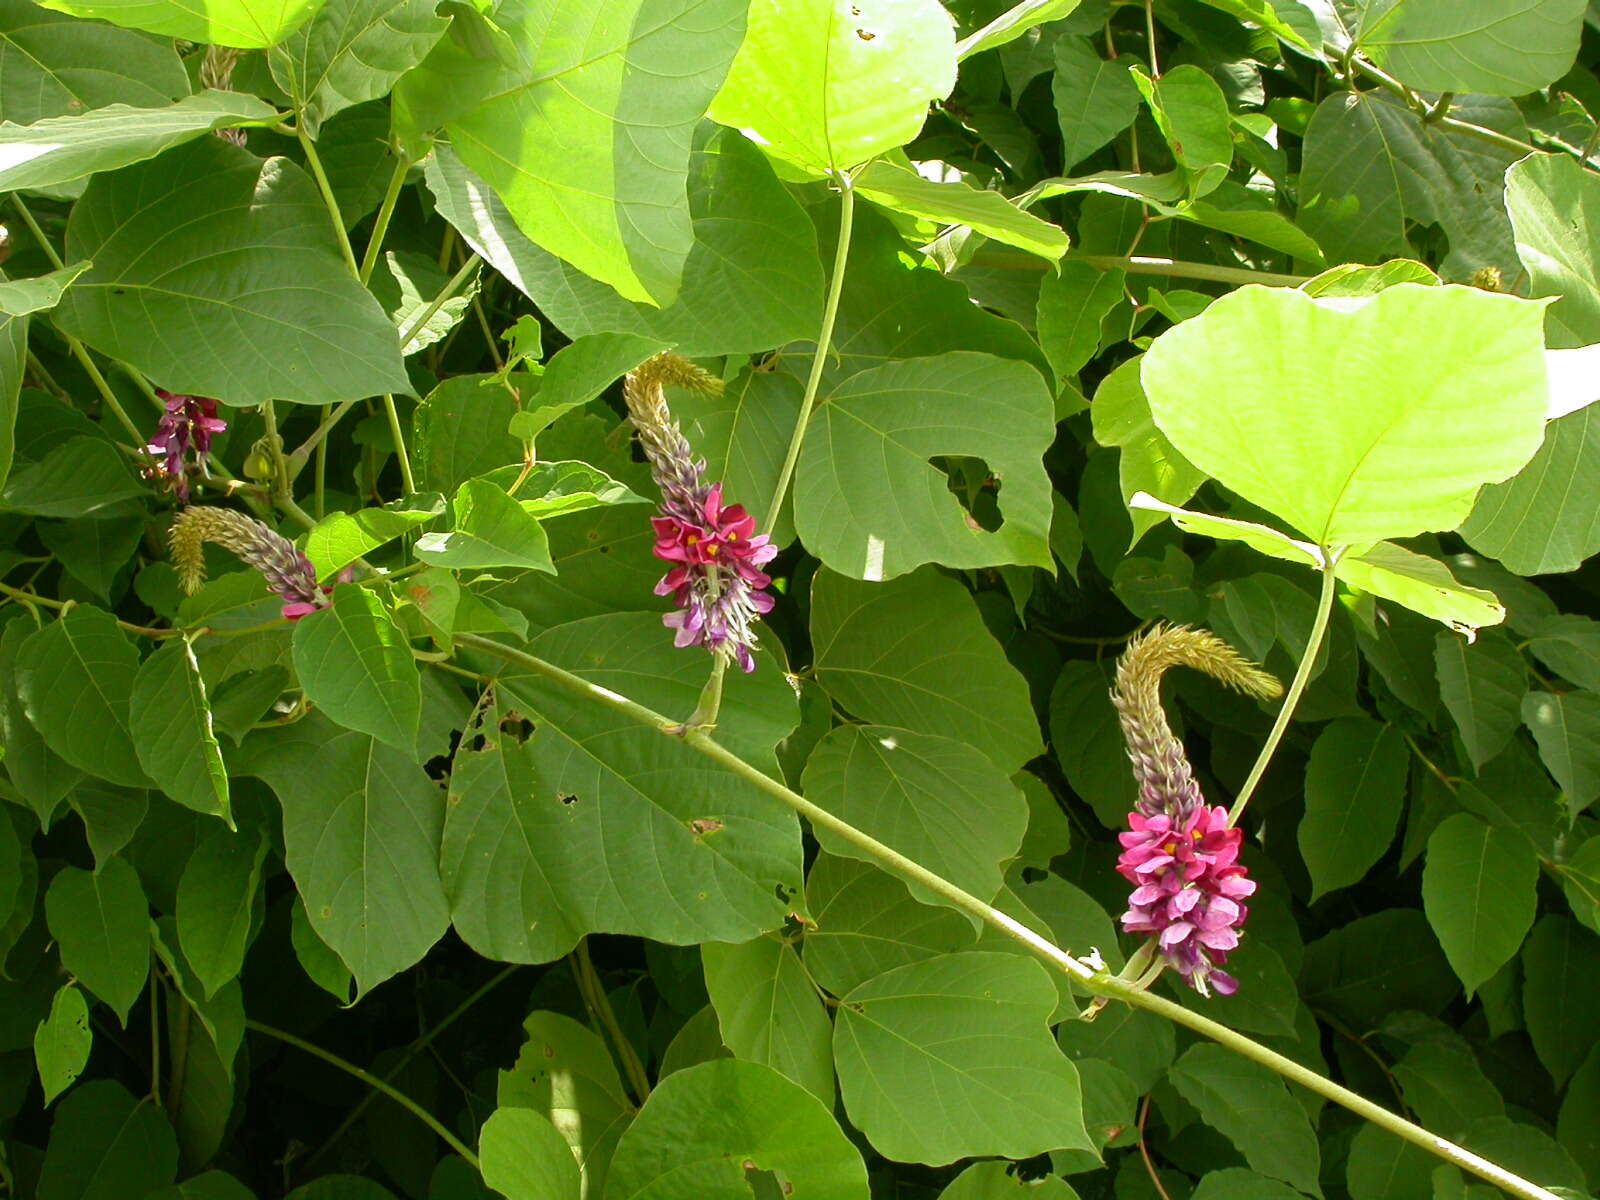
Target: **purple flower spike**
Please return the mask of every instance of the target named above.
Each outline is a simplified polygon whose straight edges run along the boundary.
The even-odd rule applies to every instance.
[[[189,595],[198,590],[204,579],[203,543],[212,542],[229,550],[264,578],[269,589],[285,601],[281,614],[292,621],[326,606],[331,589],[320,587],[312,563],[293,543],[263,523],[235,511],[197,505],[180,511],[171,528],[170,544],[183,587]]]
[[[1232,648],[1207,631],[1159,625],[1130,643],[1120,660],[1113,695],[1139,791],[1135,812],[1129,813],[1130,832],[1118,835],[1123,849],[1116,869],[1133,887],[1128,910],[1122,917],[1124,931],[1152,935],[1162,956],[1201,995],[1234,993],[1238,981],[1220,969],[1237,944],[1248,910],[1242,901],[1257,888],[1238,861],[1243,832],[1229,826],[1227,809],[1206,806],[1181,742],[1172,734],[1160,702],[1160,678],[1170,666],[1183,665],[1200,670],[1245,693],[1266,699],[1282,694],[1278,681],[1241,658]]]
[[[766,535],[755,535],[756,522],[741,505],[723,506],[721,484],[706,485],[703,460],[694,459],[690,446],[666,406],[664,387],[667,383],[705,393],[719,392],[721,382],[676,355],[660,355],[644,364],[626,378],[625,398],[662,497],[659,516],[651,520],[656,532],[655,555],[673,566],[655,587],[656,595],[671,595],[680,610],[664,615],[663,623],[676,631],[675,646],[703,645],[712,652],[736,661],[746,673],[755,670],[753,619],[773,609],[773,598],[765,591],[772,579],[760,569],[779,552]]]
[[[191,464],[204,470],[204,456],[209,453],[213,437],[227,429],[227,423],[217,417],[216,401],[209,398],[169,393],[158,389],[156,394],[165,402],[166,408],[158,423],[156,434],[144,450],[149,460],[145,468],[146,477],[168,481],[179,500],[186,503],[189,498],[187,471]]]

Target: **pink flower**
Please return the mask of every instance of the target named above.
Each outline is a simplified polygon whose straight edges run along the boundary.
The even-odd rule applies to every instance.
[[[1198,805],[1178,819],[1167,813],[1148,815],[1135,811],[1129,815],[1130,832],[1118,835],[1123,849],[1116,869],[1133,887],[1128,911],[1121,917],[1124,931],[1155,935],[1161,953],[1184,979],[1204,995],[1210,986],[1225,996],[1237,991],[1237,981],[1220,968],[1239,943],[1239,932],[1249,911],[1241,901],[1255,892],[1256,886],[1238,861],[1243,831],[1227,826],[1227,809]]]
[[[145,449],[148,461],[145,471],[147,477],[168,480],[180,502],[189,500],[187,472],[191,462],[203,469],[203,458],[210,450],[213,436],[227,430],[227,423],[216,416],[216,401],[209,398],[169,393],[158,389],[156,394],[166,403],[166,410],[158,423],[157,432]]]

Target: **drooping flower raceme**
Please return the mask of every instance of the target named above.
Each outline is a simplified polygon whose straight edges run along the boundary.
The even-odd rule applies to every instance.
[[[1242,901],[1256,890],[1239,860],[1243,831],[1229,827],[1226,808],[1206,806],[1181,742],[1171,731],[1160,702],[1160,679],[1169,666],[1182,665],[1201,670],[1235,689],[1264,699],[1281,694],[1279,681],[1252,665],[1209,631],[1159,625],[1130,643],[1120,659],[1112,695],[1139,790],[1135,811],[1129,815],[1130,832],[1118,835],[1123,849],[1116,869],[1134,887],[1122,923],[1126,932],[1149,934],[1164,958],[1199,993],[1233,994],[1238,981],[1220,969],[1235,946],[1248,911]]]
[[[167,480],[180,501],[187,502],[189,498],[187,472],[191,464],[204,470],[204,457],[210,450],[212,438],[228,429],[226,422],[217,417],[216,401],[208,398],[170,393],[158,389],[157,394],[165,403],[165,411],[159,421],[156,433],[145,449],[148,460],[145,470],[146,477]]]
[[[326,606],[331,589],[319,587],[313,564],[293,543],[263,523],[232,510],[194,505],[179,512],[169,534],[173,557],[186,593],[193,594],[204,581],[203,543],[212,542],[230,550],[265,579],[268,588],[284,600],[282,615],[292,621]]]
[[[705,462],[694,458],[690,445],[666,406],[665,384],[710,394],[721,391],[721,382],[682,358],[664,353],[644,363],[625,379],[625,399],[662,498],[659,515],[651,520],[656,532],[655,555],[672,566],[654,589],[657,595],[671,595],[678,609],[662,618],[667,626],[676,630],[676,646],[705,645],[711,652],[733,659],[746,673],[755,670],[753,620],[772,609],[771,578],[760,569],[778,553],[766,535],[755,534],[755,521],[741,505],[724,505],[721,485],[704,482]]]

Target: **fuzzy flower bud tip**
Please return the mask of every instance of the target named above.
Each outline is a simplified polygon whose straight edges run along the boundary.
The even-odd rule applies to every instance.
[[[216,401],[209,398],[169,393],[158,389],[157,394],[165,403],[165,410],[158,423],[156,434],[145,448],[145,477],[169,482],[178,500],[187,502],[189,495],[187,473],[191,465],[204,471],[204,458],[209,453],[213,437],[227,430],[226,422],[217,417]]]
[[[197,505],[180,511],[171,528],[170,541],[174,562],[186,593],[193,594],[204,581],[203,544],[209,542],[225,547],[263,577],[269,589],[285,601],[281,615],[292,620],[326,606],[329,589],[319,587],[313,565],[293,543],[263,523],[235,511]]]
[[[1197,669],[1244,693],[1265,699],[1282,694],[1278,681],[1242,658],[1232,648],[1208,631],[1159,625],[1130,644],[1120,659],[1112,695],[1139,790],[1135,811],[1129,815],[1130,832],[1118,835],[1123,849],[1116,868],[1134,888],[1122,923],[1126,932],[1150,934],[1164,958],[1198,991],[1232,994],[1238,983],[1220,968],[1237,944],[1248,909],[1240,902],[1256,890],[1238,861],[1242,831],[1229,827],[1227,809],[1207,807],[1181,742],[1173,735],[1160,702],[1160,680],[1167,669],[1178,664]]]
[[[746,673],[755,669],[753,619],[771,610],[770,577],[760,569],[778,553],[766,535],[755,534],[756,522],[741,505],[723,505],[722,485],[704,482],[705,462],[697,459],[665,403],[665,384],[705,393],[720,392],[721,382],[682,358],[665,354],[649,360],[626,378],[624,396],[661,496],[660,515],[651,519],[656,535],[654,554],[671,566],[655,588],[656,595],[671,596],[679,609],[664,616],[664,625],[675,630],[676,646],[702,645],[737,662]]]

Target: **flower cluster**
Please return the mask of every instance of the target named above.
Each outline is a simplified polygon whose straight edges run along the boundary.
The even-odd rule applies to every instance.
[[[719,381],[681,358],[660,354],[627,376],[624,391],[629,410],[662,496],[660,515],[651,520],[656,532],[655,556],[673,565],[655,588],[657,595],[671,595],[679,610],[665,615],[663,624],[676,631],[676,646],[702,645],[737,662],[746,673],[755,670],[753,620],[772,609],[771,578],[760,569],[778,553],[766,535],[755,535],[756,522],[741,505],[723,505],[722,484],[705,484],[703,460],[696,460],[687,441],[665,405],[665,384],[711,393],[721,390]]]
[[[232,510],[194,505],[179,512],[169,534],[174,561],[186,593],[193,594],[204,580],[203,543],[212,542],[230,550],[265,579],[268,588],[284,600],[282,615],[292,621],[326,606],[331,589],[319,587],[313,564],[292,542],[261,522]]]
[[[228,429],[226,422],[217,417],[216,401],[208,398],[170,393],[158,389],[157,394],[165,403],[165,411],[159,421],[156,434],[144,450],[148,460],[145,470],[146,477],[168,480],[179,500],[186,503],[189,498],[187,472],[191,463],[204,471],[203,457],[210,451],[212,438]]]
[[[1159,625],[1130,643],[1120,660],[1112,694],[1139,789],[1135,812],[1129,814],[1130,832],[1118,835],[1123,849],[1116,868],[1134,888],[1121,922],[1126,932],[1150,934],[1164,959],[1199,993],[1233,994],[1238,983],[1221,968],[1236,945],[1248,911],[1241,901],[1256,889],[1238,860],[1243,833],[1229,826],[1227,809],[1207,807],[1181,742],[1171,731],[1160,702],[1160,678],[1170,666],[1183,665],[1198,669],[1247,694],[1267,699],[1282,693],[1278,681],[1241,658],[1232,648],[1207,631]]]

